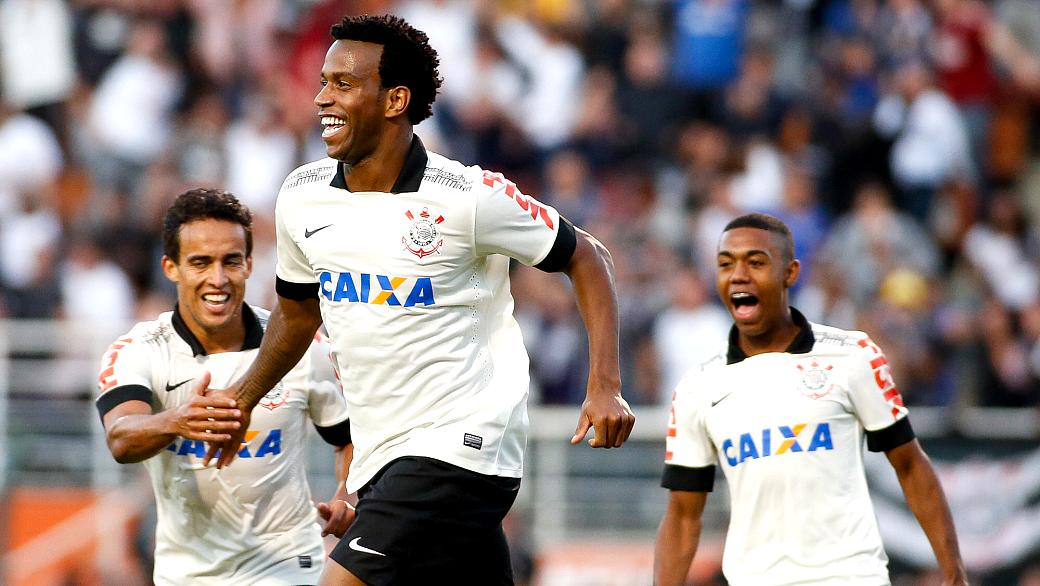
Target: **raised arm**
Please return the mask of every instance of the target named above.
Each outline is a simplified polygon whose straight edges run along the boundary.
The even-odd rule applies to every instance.
[[[240,413],[232,399],[204,396],[211,376],[207,373],[193,384],[192,400],[176,408],[154,413],[150,404],[139,400],[128,400],[114,407],[104,415],[103,422],[108,446],[115,460],[120,463],[135,463],[148,459],[163,450],[178,437],[197,441],[218,442],[230,439],[230,432],[238,429]]]
[[[944,586],[964,586],[968,583],[965,569],[961,556],[952,517],[942,487],[928,458],[915,438],[914,440],[887,451],[886,455],[896,472],[908,505],[925,533],[935,554],[942,576]]]
[[[701,520],[708,493],[704,492],[678,491],[672,490],[670,496],[666,512],[659,527],[655,546],[654,569],[654,586],[681,586],[685,583],[690,567],[698,546],[702,523]]]
[[[609,251],[595,237],[576,227],[576,248],[564,271],[573,283],[578,307],[589,337],[590,369],[586,397],[582,405],[577,426],[570,443],[576,444],[584,438],[590,429],[595,429],[595,437],[589,440],[589,446],[602,448],[619,447],[628,439],[635,422],[635,417],[626,400],[622,397],[619,360],[619,316],[613,264]]]
[[[241,413],[241,427],[233,432],[227,441],[212,444],[203,463],[207,464],[219,451],[218,468],[228,465],[235,457],[249,424],[252,410],[262,397],[298,363],[309,347],[321,322],[320,306],[317,299],[294,300],[279,295],[277,304],[270,317],[258,355],[245,375],[227,389],[209,392],[210,396],[234,398]]]

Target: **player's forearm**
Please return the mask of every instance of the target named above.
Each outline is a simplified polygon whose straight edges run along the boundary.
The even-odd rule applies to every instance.
[[[251,367],[240,381],[237,397],[242,407],[252,409],[264,395],[280,381],[290,369],[298,363],[309,347],[316,331],[321,322],[321,318],[317,300],[296,301],[279,297],[279,301],[270,317],[258,355]]]
[[[176,439],[177,434],[170,430],[170,421],[164,412],[151,415],[136,414],[119,417],[109,428],[107,434],[107,442],[110,450],[115,460],[123,464],[140,462],[156,455]]]
[[[685,519],[677,515],[666,514],[660,525],[655,546],[654,569],[654,586],[680,586],[684,584],[697,549],[701,527],[700,520]]]
[[[590,390],[604,389],[619,393],[620,385],[619,354],[619,324],[618,305],[613,263],[609,251],[595,238],[579,229],[576,233],[578,242],[574,254],[566,271],[573,284],[578,308],[588,333],[590,368]]]
[[[913,512],[929,541],[944,579],[953,584],[966,583],[966,571],[960,554],[955,528],[943,489],[928,459],[922,453],[919,458],[915,458],[902,470],[896,469],[909,508]]]
[[[332,499],[347,500],[346,482],[348,475],[349,467],[352,460],[353,450],[353,443],[345,446],[335,448],[335,473],[337,481],[337,489]]]

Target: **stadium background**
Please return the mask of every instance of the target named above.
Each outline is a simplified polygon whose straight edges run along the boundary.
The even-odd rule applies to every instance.
[[[255,264],[248,300],[269,306],[273,292],[272,202],[283,176],[298,163],[325,155],[312,102],[331,24],[344,14],[397,12],[431,35],[445,81],[433,118],[416,129],[433,150],[501,172],[601,238],[614,253],[622,308],[624,389],[639,418],[631,443],[608,452],[568,446],[585,375],[584,334],[563,280],[521,267],[513,274],[516,309],[532,358],[532,436],[528,475],[508,525],[520,575],[541,586],[649,584],[652,538],[667,495],[658,486],[667,403],[674,380],[724,333],[728,318],[713,298],[712,251],[723,222],[747,209],[774,212],[792,225],[804,271],[793,302],[813,320],[869,331],[887,352],[913,421],[946,486],[975,585],[1040,585],[1040,222],[1040,164],[1036,135],[1040,89],[1040,7],[1035,0],[508,0],[497,1],[157,0],[4,0],[0,2],[0,504],[0,582],[7,584],[146,584],[152,499],[141,468],[112,462],[90,398],[102,349],[133,322],[173,307],[173,291],[159,273],[159,217],[173,196],[191,186],[226,187],[249,204],[257,216]],[[935,584],[927,543],[905,508],[884,458],[871,458],[868,473],[896,584]],[[706,537],[694,569],[700,584],[716,584],[728,502],[722,485],[708,502]],[[310,463],[316,495],[333,491],[329,452],[314,441]]]

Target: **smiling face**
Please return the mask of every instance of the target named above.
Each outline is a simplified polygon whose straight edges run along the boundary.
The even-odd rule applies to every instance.
[[[180,314],[191,331],[207,347],[207,339],[219,340],[223,345],[228,338],[245,334],[241,313],[245,292],[245,283],[251,272],[252,260],[247,254],[245,229],[240,224],[226,220],[204,219],[185,223],[179,229],[179,258],[162,257],[164,275],[177,285],[178,306]]]
[[[383,91],[379,71],[379,64],[383,49],[383,45],[353,40],[337,40],[329,47],[321,73],[322,88],[314,99],[323,127],[322,137],[330,157],[354,166],[373,152],[378,144],[386,120],[387,94]]]
[[[783,237],[763,229],[747,227],[739,227],[724,232],[718,246],[716,277],[718,294],[729,311],[740,334],[747,338],[769,337],[775,332],[779,331],[790,318],[787,295],[788,289],[796,282],[800,266],[797,260],[785,258]]]

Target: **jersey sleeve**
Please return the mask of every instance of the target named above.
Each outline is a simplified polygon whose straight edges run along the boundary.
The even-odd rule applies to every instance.
[[[717,455],[704,422],[704,402],[697,392],[695,376],[687,376],[678,385],[673,397],[666,440],[665,463],[661,486],[672,490],[710,492],[713,488]]]
[[[850,376],[850,393],[856,416],[866,431],[869,450],[877,452],[890,450],[915,438],[909,423],[908,413],[892,375],[887,359],[881,349],[869,338],[865,336],[857,342],[859,349],[851,355]]]
[[[276,290],[279,295],[297,300],[318,297],[318,284],[308,260],[293,237],[287,223],[289,213],[284,185],[277,198],[275,210],[276,244],[277,257],[276,274]]]
[[[349,428],[349,415],[339,376],[331,354],[331,346],[327,338],[319,333],[308,351],[309,369],[308,409],[310,417],[318,432],[327,443],[340,446],[351,443]]]
[[[151,404],[153,397],[152,367],[150,354],[146,346],[135,339],[134,331],[113,342],[103,356],[98,377],[98,394],[95,403],[102,421],[107,413],[120,404],[132,400],[138,400]]]
[[[500,174],[484,171],[482,177],[478,182],[474,227],[475,249],[478,255],[501,254],[514,258],[529,266],[537,266],[548,271],[559,270],[566,265],[574,251],[576,244],[573,226],[553,208],[521,193],[518,187]]]

